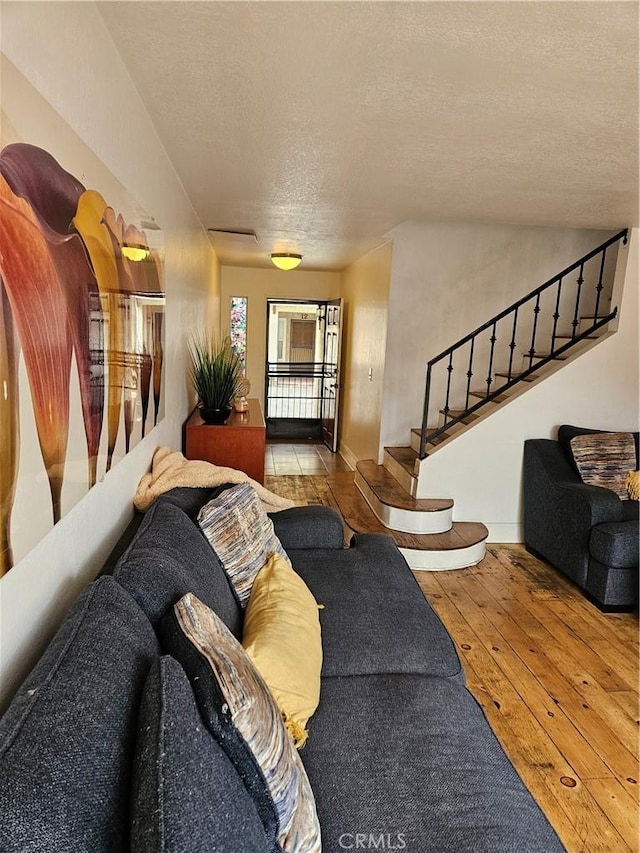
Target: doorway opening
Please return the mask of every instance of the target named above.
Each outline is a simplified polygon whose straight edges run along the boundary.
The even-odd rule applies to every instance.
[[[323,440],[332,451],[337,450],[337,423],[342,301],[303,301],[267,299],[267,355],[265,369],[265,413],[267,438]]]

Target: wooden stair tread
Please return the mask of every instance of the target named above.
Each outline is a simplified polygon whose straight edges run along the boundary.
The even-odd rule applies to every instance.
[[[512,380],[518,379],[520,375],[512,373],[510,378],[508,372],[496,372],[495,375],[501,377]],[[531,374],[528,376],[522,378],[522,381],[532,382],[539,378],[537,374]]]
[[[484,541],[489,533],[483,524],[475,522],[454,522],[450,531],[438,534],[414,534],[398,532],[384,526],[375,515],[355,485],[353,472],[344,472],[328,476],[327,483],[344,521],[350,529],[357,533],[384,533],[391,536],[398,547],[412,550],[439,551],[457,550],[470,547]]]
[[[393,447],[384,447],[385,451],[413,477],[415,476],[415,463],[418,458],[418,454],[409,446],[395,446]]]
[[[436,512],[452,508],[454,502],[450,499],[419,499],[412,497],[384,467],[371,460],[358,461],[355,467],[365,480],[380,502],[388,506],[410,511],[425,512]]]
[[[427,441],[427,444],[432,444],[430,445],[436,446],[451,437],[449,433],[443,432],[437,436]],[[410,431],[415,434],[419,437],[421,437],[421,428],[414,428]]]
[[[464,414],[466,410],[462,409],[450,409],[446,416],[444,409],[440,409],[440,413],[447,418],[456,418]],[[462,418],[460,422],[464,424],[469,424],[478,419],[479,418],[479,414],[472,413]]]
[[[499,394],[499,395],[491,399],[490,402],[498,404],[503,402],[509,398],[506,394]],[[486,399],[486,392],[482,391],[471,391],[470,396],[480,399]]]
[[[556,335],[556,340],[573,340],[575,336],[569,335]],[[588,336],[580,339],[580,341],[585,340],[597,340],[599,336],[595,335],[591,335],[593,336]]]
[[[536,352],[533,356],[534,361],[538,359],[542,359],[551,357],[555,360],[566,360],[568,356],[564,354],[558,355],[554,355],[550,353],[546,352]],[[524,358],[529,358],[531,357],[529,352],[524,352],[523,355]]]

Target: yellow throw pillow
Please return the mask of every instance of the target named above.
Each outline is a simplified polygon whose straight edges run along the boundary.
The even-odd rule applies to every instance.
[[[627,489],[629,498],[636,501],[640,500],[640,471],[629,471],[625,481],[625,485]]]
[[[296,574],[287,560],[278,554],[273,554],[256,576],[245,613],[243,636],[243,646],[270,689],[282,713],[287,728],[296,746],[301,749],[307,738],[306,724],[319,704],[322,657],[321,634],[317,603],[303,580]]]

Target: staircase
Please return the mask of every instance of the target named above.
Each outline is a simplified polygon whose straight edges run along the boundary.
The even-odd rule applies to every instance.
[[[452,522],[454,501],[450,499],[414,499],[384,466],[377,465],[373,460],[357,462],[355,478],[353,472],[332,475],[327,480],[337,506],[347,526],[357,533],[385,533],[391,535],[412,570],[442,570],[465,568],[483,560],[488,532],[484,524],[473,522]]]
[[[627,243],[627,230],[617,234],[431,360],[427,368],[422,427],[411,429],[409,446],[385,447],[383,466],[371,460],[357,462],[356,472],[330,476],[328,485],[347,525],[356,532],[383,532],[392,536],[413,570],[439,570],[465,568],[483,560],[488,529],[480,522],[454,521],[454,500],[449,498],[421,498],[420,483],[430,456],[485,417],[556,370],[605,335],[618,310],[611,306],[611,292],[619,243]]]

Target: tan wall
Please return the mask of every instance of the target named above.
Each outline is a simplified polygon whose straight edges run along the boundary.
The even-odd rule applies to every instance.
[[[264,379],[266,352],[266,336],[267,298],[315,301],[337,298],[340,294],[340,273],[296,270],[286,272],[278,270],[221,266],[220,332],[223,336],[229,333],[230,300],[232,296],[244,296],[248,297],[247,322],[247,377],[251,383],[251,396],[259,399],[264,408]]]
[[[357,460],[378,458],[382,409],[383,380],[387,339],[387,319],[392,251],[392,243],[386,243],[358,260],[343,271],[341,284],[345,307],[345,331],[343,356],[342,401],[340,448],[342,455],[352,464]]]

